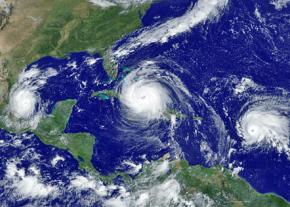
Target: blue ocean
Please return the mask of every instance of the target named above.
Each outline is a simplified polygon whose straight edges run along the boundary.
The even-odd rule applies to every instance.
[[[66,133],[86,132],[94,136],[96,140],[92,160],[93,166],[102,174],[107,175],[116,171],[126,171],[125,161],[141,164],[146,161],[157,160],[169,152],[172,160],[178,157],[186,160],[192,165],[202,165],[208,167],[221,165],[231,170],[239,170],[238,174],[259,192],[264,193],[272,192],[290,201],[290,158],[284,148],[280,151],[272,145],[268,147],[255,145],[250,147],[245,147],[243,138],[237,129],[237,123],[246,109],[264,101],[273,103],[279,102],[289,107],[290,73],[290,6],[278,9],[268,1],[255,0],[247,1],[231,0],[218,17],[195,26],[189,31],[171,38],[163,44],[154,43],[138,48],[126,56],[117,59],[118,75],[114,80],[108,76],[103,66],[103,60],[99,55],[86,52],[71,53],[64,58],[44,57],[27,66],[25,72],[36,66],[41,70],[52,68],[57,71],[57,75],[49,78],[46,83],[39,91],[42,103],[46,103],[45,113],[50,114],[57,102],[69,99],[77,100],[65,130]],[[175,93],[172,108],[189,117],[177,121],[173,135],[170,120],[165,119],[158,122],[151,121],[144,127],[138,123],[130,124],[124,121],[121,101],[115,97],[100,98],[92,95],[95,91],[115,90],[131,71],[137,70],[146,61],[153,61],[155,66],[166,71],[159,78],[166,84],[166,72],[175,75],[191,95],[181,98]],[[64,184],[69,182],[68,175],[76,173],[86,174],[78,168],[78,164],[68,152],[41,143],[40,139],[30,132],[17,135],[1,129],[0,134],[6,144],[1,144],[0,179],[4,179],[7,161],[17,157],[23,157],[22,168],[35,164],[40,168],[46,182],[56,182],[61,180]],[[143,27],[115,43],[112,52],[116,51],[146,29],[183,15],[195,4],[195,0],[167,0],[154,3],[142,18]],[[56,168],[52,168],[46,165],[57,153],[67,160]],[[22,206],[29,203],[28,199],[20,201],[9,201],[11,205]],[[0,189],[1,200],[6,199],[9,194],[6,190]],[[62,197],[73,198],[73,192],[63,192]],[[50,202],[65,205],[66,199],[59,199]],[[15,142],[19,139],[24,139],[20,148]],[[35,152],[38,156],[29,156],[29,150]],[[95,60],[92,64],[88,64],[89,59]],[[289,110],[287,115],[289,121]]]

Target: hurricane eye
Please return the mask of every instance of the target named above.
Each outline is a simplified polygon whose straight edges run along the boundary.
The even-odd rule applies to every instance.
[[[279,104],[273,105],[272,110],[268,109],[270,103],[262,103],[262,102],[257,105],[250,106],[249,109],[244,112],[240,118],[237,124],[238,133],[243,137],[245,145],[249,146],[255,144],[260,144],[260,142],[271,144],[274,146],[283,146],[283,148],[288,149],[289,141],[289,120],[287,116],[283,115],[278,111],[286,108],[283,105],[279,106]]]

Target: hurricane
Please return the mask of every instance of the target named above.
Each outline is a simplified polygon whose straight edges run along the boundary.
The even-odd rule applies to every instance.
[[[35,128],[37,124],[43,113],[43,104],[39,95],[38,90],[45,85],[48,78],[57,75],[56,69],[49,68],[44,71],[40,71],[36,66],[24,71],[20,74],[17,82],[13,86],[10,93],[9,98],[9,103],[6,110],[5,124],[8,126],[13,126],[19,129],[28,127]]]
[[[0,206],[89,206],[112,207],[201,207],[224,206],[260,206],[264,203],[266,207],[290,206],[290,4],[290,0],[245,1],[231,0],[94,0],[74,1],[70,0],[52,1],[24,1],[0,0]]]
[[[23,89],[21,90],[16,90],[12,97],[11,98],[11,103],[10,101],[11,107],[11,111],[17,119],[18,118],[28,118],[33,115],[33,114],[35,111],[35,107],[38,98],[36,94],[29,90]]]
[[[163,114],[167,107],[171,102],[170,98],[167,91],[158,83],[147,81],[141,80],[135,83],[134,83],[127,88],[123,91],[124,95],[121,96],[121,100],[126,107],[134,113],[143,117],[145,116],[148,119],[159,118]]]
[[[203,155],[203,161],[209,165],[222,161],[228,149],[228,141],[226,138],[226,132],[224,124],[219,116],[208,102],[192,87],[184,83],[184,80],[189,78],[187,71],[173,61],[165,58],[159,57],[160,58],[146,60],[134,65],[120,73],[120,77],[116,82],[114,90],[114,97],[117,97],[111,103],[115,110],[111,113],[104,116],[103,126],[100,136],[108,136],[108,130],[115,135],[115,136],[104,142],[100,141],[96,148],[98,153],[95,158],[98,165],[103,165],[102,153],[105,149],[105,144],[118,145],[120,149],[133,149],[136,151],[128,150],[120,150],[120,154],[118,158],[115,157],[111,159],[116,161],[116,165],[120,166],[120,162],[124,168],[132,168],[132,165],[125,164],[133,161],[138,167],[139,159],[131,160],[132,152],[136,158],[145,156],[147,160],[155,159],[170,151],[172,157],[187,158],[193,162],[197,160],[193,157]],[[206,126],[212,126],[211,130]],[[120,161],[125,159],[126,163]],[[215,137],[214,141],[210,137]]]
[[[247,103],[243,108],[239,119],[236,126],[238,133],[244,140],[244,145],[249,146],[271,146],[276,149],[280,152],[284,152],[289,156],[290,155],[289,140],[290,125],[289,120],[290,111],[289,100],[276,97],[264,97],[259,99],[252,102]]]
[[[146,159],[152,159],[160,156],[169,148],[174,149],[176,155],[178,152],[178,145],[175,139],[175,131],[185,120],[184,118],[190,114],[192,110],[190,103],[192,98],[187,88],[183,83],[174,70],[166,70],[165,67],[172,67],[166,64],[161,60],[146,60],[130,68],[128,72],[123,73],[122,78],[117,81],[114,90],[118,97],[113,114],[111,119],[114,119],[114,126],[110,130],[114,130],[116,135],[113,139],[121,143],[121,147],[126,146],[127,149],[139,147],[139,150],[136,151],[139,155],[146,154]],[[131,154],[131,151],[126,151],[122,153],[125,157],[122,159],[131,159],[127,154]],[[125,165],[130,168],[132,166]]]
[[[178,77],[171,73],[162,69],[157,67],[154,62],[148,62],[142,63],[138,69],[131,72],[117,87],[117,93],[119,94],[122,105],[122,109],[121,113],[125,115],[129,120],[148,121],[153,120],[157,120],[165,117],[166,113],[167,112],[177,106],[181,106],[180,110],[185,108],[180,103],[186,100],[186,97],[190,97],[189,92],[178,78]]]

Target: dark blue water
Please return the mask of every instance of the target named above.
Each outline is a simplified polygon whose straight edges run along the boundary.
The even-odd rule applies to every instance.
[[[81,201],[85,195],[89,195],[90,191],[84,191],[82,195],[76,194],[73,190],[69,191],[63,189],[69,189],[70,182],[73,175],[87,175],[84,171],[79,170],[77,161],[73,158],[71,154],[64,150],[62,150],[43,144],[36,136],[31,133],[25,133],[21,135],[12,134],[4,130],[0,130],[0,134],[1,140],[5,141],[4,145],[1,144],[0,151],[1,155],[0,164],[0,177],[1,181],[0,196],[2,206],[24,206],[38,202],[49,205],[58,206],[64,206],[68,205],[77,206],[81,205]],[[16,163],[17,169],[23,169],[25,173],[25,176],[36,176],[29,171],[29,167],[34,166],[40,170],[41,178],[43,183],[53,185],[57,185],[59,189],[59,197],[45,199],[41,201],[42,198],[22,198],[12,193],[12,189],[13,183],[5,177],[8,163]],[[51,160],[57,155],[65,159],[65,161],[58,162],[56,166],[52,167]],[[96,204],[92,203],[92,205],[97,206]],[[32,186],[36,188],[38,186]]]
[[[240,109],[252,96],[264,94],[282,96],[277,87],[290,91],[290,7],[279,11],[266,1],[245,1],[232,0],[217,21],[196,26],[191,32],[182,34],[165,44],[154,44],[137,50],[125,58],[119,60],[120,69],[117,80],[110,80],[103,68],[101,58],[93,66],[85,63],[86,57],[98,58],[98,55],[90,55],[86,52],[69,54],[66,59],[59,59],[48,57],[43,58],[35,63],[42,70],[52,67],[58,71],[58,75],[49,79],[44,87],[39,91],[43,102],[49,103],[47,113],[51,112],[56,102],[68,99],[76,99],[77,101],[65,131],[70,133],[87,132],[95,136],[96,141],[92,161],[97,170],[105,174],[112,172],[117,169],[122,170],[122,161],[129,160],[136,162],[144,162],[144,154],[147,160],[157,159],[168,152],[172,152],[173,148],[167,145],[170,141],[169,123],[165,121],[158,124],[154,131],[149,132],[159,138],[149,141],[144,138],[149,133],[141,129],[120,130],[120,102],[115,98],[103,100],[96,97],[91,97],[92,92],[105,89],[113,89],[126,73],[121,69],[125,67],[134,68],[141,62],[145,60],[156,60],[162,67],[178,76],[193,95],[193,99],[189,102],[197,115],[205,118],[196,132],[197,123],[188,121],[183,123],[176,129],[174,138],[182,152],[182,156],[192,164],[201,164],[207,166],[212,166],[220,163],[226,166],[230,163],[238,164],[245,169],[239,174],[261,193],[274,192],[290,201],[290,162],[284,153],[280,154],[271,149],[265,150],[256,149],[252,150],[243,150],[241,146],[241,139],[237,134],[235,127]],[[177,2],[169,0],[154,4],[142,19],[145,27],[182,15],[196,1],[182,0]],[[242,77],[249,77],[256,83],[264,87],[262,91],[248,91],[246,96],[240,97],[233,96],[233,88]],[[43,155],[43,159],[49,159],[51,148],[46,147],[33,137],[33,146]],[[205,158],[205,153],[200,147],[206,141],[215,157],[209,160]],[[51,169],[43,167],[47,172],[49,179],[63,179],[61,171],[51,172]],[[1,161],[3,166],[7,159],[22,151],[16,148],[5,149],[5,153],[11,151],[11,155],[5,155]],[[76,161],[68,157],[65,168],[76,168]],[[258,19],[255,15],[256,8],[260,12],[263,20]],[[116,44],[116,48],[126,42],[127,36]],[[231,147],[237,151],[229,157],[228,153]],[[76,69],[67,65],[75,61]],[[3,137],[12,136],[5,132],[1,131]],[[179,72],[175,68],[182,68],[186,73]],[[225,115],[224,108],[228,111],[229,116]],[[139,35],[137,30],[132,36]],[[173,47],[177,43],[179,47]]]

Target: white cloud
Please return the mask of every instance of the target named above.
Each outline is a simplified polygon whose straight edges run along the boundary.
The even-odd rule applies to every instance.
[[[150,197],[148,193],[147,192],[143,192],[145,193],[140,194],[138,200],[137,198],[136,205],[139,207],[145,207],[148,202],[150,201]]]
[[[127,8],[132,5],[139,4],[141,4],[147,1],[150,1],[148,0],[90,0],[88,1],[94,4],[103,8],[106,8],[119,5],[123,7],[123,8]]]
[[[258,8],[255,8],[255,9],[254,13],[257,18],[260,22],[264,22],[264,19],[261,14]]]
[[[8,116],[5,118],[7,126],[13,126],[16,128],[25,128],[27,127],[36,128],[39,121],[43,114],[42,109],[42,104],[38,92],[38,90],[46,84],[47,79],[53,76],[57,75],[57,71],[51,68],[46,69],[48,70],[41,71],[35,66],[28,70],[23,72],[19,75],[18,82],[12,87],[9,98],[9,103],[6,111],[8,111]]]
[[[10,100],[11,111],[16,118],[28,118],[32,116],[34,114],[35,106],[37,103],[37,101],[38,97],[31,91],[26,89],[22,89],[20,90],[16,90]]]
[[[217,17],[219,13],[227,4],[229,0],[200,0],[182,16],[169,20],[166,22],[157,26],[156,25],[152,27],[146,29],[136,37],[130,38],[127,43],[119,47],[113,54],[113,58],[117,59],[127,55],[134,51],[136,48],[143,47],[149,45],[153,43],[159,43],[161,44],[167,42],[171,38],[181,34],[182,33],[188,32],[194,27],[199,24]]]
[[[6,13],[6,14],[10,14],[11,10],[11,6],[9,2],[6,0],[0,0],[0,12],[2,12],[2,11]]]
[[[103,206],[110,207],[140,207],[151,206],[166,207],[170,206],[195,207],[195,203],[200,204],[197,206],[202,206],[207,207],[211,205],[203,205],[209,203],[206,195],[200,194],[193,194],[193,198],[189,201],[184,199],[180,193],[181,191],[181,187],[179,183],[174,178],[170,178],[161,183],[157,182],[159,181],[152,182],[153,186],[148,185],[144,186],[143,185],[144,189],[137,189],[142,187],[137,184],[136,188],[137,188],[135,192],[131,194],[124,189],[123,192],[120,192],[120,195],[105,201]],[[203,195],[204,197],[200,196]]]
[[[114,198],[108,199],[108,200],[104,202],[104,206],[107,207],[128,207],[127,203],[120,197],[116,197],[118,198]]]
[[[103,8],[112,7],[110,6],[115,6],[117,5],[113,2],[105,0],[90,0],[88,1],[94,4]]]
[[[287,7],[290,2],[290,0],[272,0],[270,3],[274,5],[277,10],[280,10]]]
[[[212,163],[217,160],[217,154],[215,153],[214,152],[208,144],[207,142],[203,141],[202,141],[200,145],[200,150],[203,154],[204,159],[205,157],[206,163]]]
[[[161,176],[165,174],[169,171],[169,162],[168,160],[164,160],[163,162],[158,165],[157,166],[153,173],[155,176]]]
[[[239,119],[236,124],[236,128],[239,136],[243,138],[243,144],[246,146],[271,146],[277,149],[278,152],[285,152],[290,159],[290,149],[289,130],[290,126],[289,117],[286,115],[289,114],[290,110],[287,100],[282,100],[277,97],[269,97],[267,98],[261,98],[255,101],[247,103],[242,109],[242,113]]]
[[[82,176],[78,175],[80,176],[77,176],[73,179],[71,180],[71,184],[73,187],[78,189],[81,190],[91,189],[95,191],[97,195],[102,197],[107,195],[108,192],[106,187],[100,182],[97,182],[94,178],[90,177],[86,177]]]
[[[56,155],[51,161],[52,166],[53,166],[54,168],[59,161],[63,161],[66,160],[62,157],[58,155]]]
[[[211,198],[206,195],[202,193],[198,192],[199,193],[194,194],[192,200],[194,201],[189,205],[191,206],[198,207],[196,206],[201,207],[209,207],[216,206],[214,202]]]
[[[39,181],[37,177],[31,176],[25,176],[27,177],[23,177],[16,185],[17,185],[16,188],[19,194],[24,196],[25,197],[31,197],[35,198],[40,197],[46,197],[51,194],[57,191],[57,188],[53,186],[47,185],[44,184]]]
[[[91,58],[87,58],[85,61],[87,65],[91,66],[95,64],[98,60],[101,60],[101,58],[95,58],[89,57]]]
[[[147,122],[151,120],[155,120],[162,119],[166,111],[176,102],[180,102],[184,101],[186,96],[191,96],[187,89],[178,77],[171,73],[161,68],[153,61],[144,61],[137,66],[138,69],[131,72],[117,85],[116,90],[118,92],[122,106],[122,110],[127,119],[133,121],[143,122]],[[172,130],[174,127],[172,124]]]
[[[129,167],[130,169],[126,172],[129,174],[135,175],[135,174],[139,173],[142,168],[142,164],[140,163],[141,164],[136,164],[133,162],[129,160],[126,160],[122,163],[125,165]]]
[[[181,190],[181,188],[178,182],[174,179],[170,179],[165,182],[157,186],[155,186],[151,189],[150,190],[150,195],[151,199],[153,196],[154,200],[155,206],[159,206],[159,205],[163,204],[163,206],[169,206],[170,203],[178,203],[179,199],[179,194]]]
[[[35,175],[26,175],[25,170],[22,168],[18,169],[15,163],[11,162],[10,161],[7,165],[6,173],[6,177],[10,180],[12,181],[12,185],[18,195],[23,197],[30,198],[28,197],[35,198],[46,197],[51,195],[55,195],[59,192],[56,186],[48,185],[40,181],[39,176],[38,178],[39,173],[35,173],[35,169],[31,168]]]
[[[233,176],[237,176],[244,168],[239,166],[240,167],[237,167],[233,168],[232,173]]]
[[[254,88],[258,86],[253,80],[249,78],[243,77],[240,82],[240,83],[237,84],[234,90],[234,94],[236,95],[244,92],[250,88]]]

